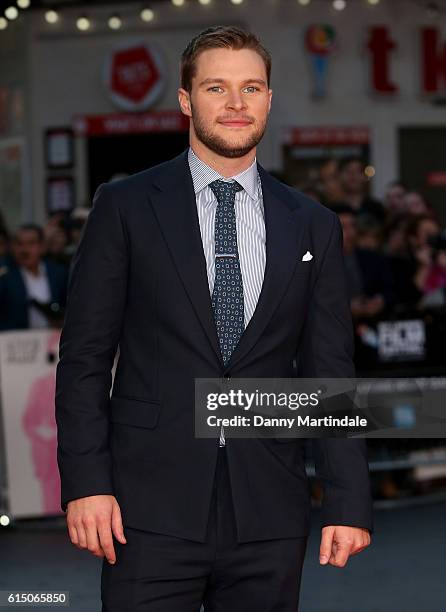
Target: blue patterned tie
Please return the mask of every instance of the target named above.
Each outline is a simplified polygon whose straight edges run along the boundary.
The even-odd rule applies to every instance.
[[[215,278],[212,296],[212,305],[223,361],[226,365],[244,330],[244,300],[242,279],[238,252],[235,210],[235,194],[244,188],[235,181],[230,182],[216,180],[208,184],[217,198],[217,205],[215,219]]]

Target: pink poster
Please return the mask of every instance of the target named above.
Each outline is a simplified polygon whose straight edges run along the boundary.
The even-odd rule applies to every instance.
[[[4,423],[7,476],[7,491],[10,514],[15,517],[36,516],[60,514],[60,482],[56,459],[57,443],[57,433],[55,417],[55,379],[60,330],[6,332],[0,335],[0,367],[2,411]]]

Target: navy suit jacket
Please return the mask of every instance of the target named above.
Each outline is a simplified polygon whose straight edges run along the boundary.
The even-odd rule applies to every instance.
[[[218,431],[215,439],[194,438],[194,379],[222,377],[354,377],[352,323],[347,294],[342,249],[342,230],[336,214],[271,177],[260,165],[266,224],[266,267],[264,281],[257,307],[226,367],[222,362],[213,315],[192,180],[185,152],[174,159],[127,178],[99,186],[73,262],[64,327],[62,331],[56,388],[56,415],[58,427],[58,460],[62,485],[61,506],[65,512],[69,500],[97,494],[114,494],[120,505],[124,525],[204,542],[218,448]],[[272,438],[227,439],[227,454],[239,542],[308,535],[310,500],[304,461],[304,440]],[[365,440],[332,438],[313,441],[316,469],[324,484],[323,524],[351,525],[372,529],[369,476]],[[118,344],[119,353],[111,399],[112,368]],[[309,264],[301,259],[307,249],[315,256]]]
[[[28,303],[28,298],[25,283],[19,268],[12,257],[6,257],[0,261],[0,330],[16,330],[29,328]],[[66,267],[46,259],[42,259],[46,269],[51,297],[51,307],[54,313],[60,312],[65,307],[68,271]]]

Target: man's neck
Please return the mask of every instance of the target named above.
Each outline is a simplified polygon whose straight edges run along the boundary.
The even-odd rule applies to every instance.
[[[223,177],[228,178],[239,174],[251,166],[256,156],[256,148],[251,149],[245,156],[238,158],[229,158],[221,156],[213,152],[199,141],[195,139],[191,139],[190,145],[194,153],[200,160],[219,173]]]
[[[23,266],[26,271],[27,272],[32,275],[37,277],[40,273],[40,263],[36,264],[38,265],[30,266]]]

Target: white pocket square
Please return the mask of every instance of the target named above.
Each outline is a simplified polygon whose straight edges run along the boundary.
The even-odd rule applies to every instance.
[[[310,261],[313,257],[313,255],[309,252],[311,251],[308,251],[303,255],[302,260],[303,261]]]

